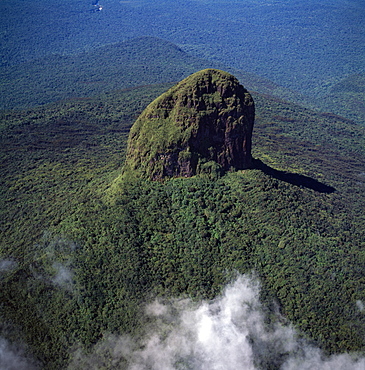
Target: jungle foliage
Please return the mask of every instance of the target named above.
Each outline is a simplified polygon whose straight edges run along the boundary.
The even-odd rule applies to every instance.
[[[1,89],[1,108],[27,107],[44,104],[71,97],[86,97],[113,90],[153,84],[167,81],[172,82],[177,81],[198,70],[210,65],[207,61],[190,56],[172,43],[160,39],[149,37],[143,37],[98,48],[73,55],[51,55],[14,66],[4,67],[0,73]]]
[[[304,101],[296,95],[301,94],[316,107],[330,111],[364,123],[364,113],[358,106],[359,101],[357,92],[336,95],[336,103],[329,96],[340,82],[364,73],[364,5],[363,1],[323,0],[319,3],[315,0],[277,1],[260,2],[255,0],[237,1],[226,0],[184,1],[173,0],[149,1],[144,0],[132,1],[108,0],[102,12],[91,12],[91,1],[78,2],[66,0],[61,4],[55,0],[49,0],[45,3],[33,0],[3,0],[0,15],[2,42],[0,46],[0,63],[6,75],[1,75],[0,89],[3,83],[6,88],[1,107],[9,107],[18,99],[23,106],[28,102],[40,104],[69,96],[83,96],[107,91],[106,87],[119,89],[123,85],[114,85],[106,78],[108,74],[118,81],[130,82],[131,70],[127,60],[125,71],[128,77],[123,81],[120,75],[114,73],[116,64],[123,69],[124,59],[100,57],[99,47],[104,46],[107,56],[116,44],[124,48],[123,42],[127,42],[126,51],[130,50],[129,40],[146,36],[167,40],[179,46],[181,50],[204,60],[204,66],[197,66],[168,81],[177,81],[200,69],[210,67],[227,70],[224,65],[248,72],[252,75],[259,75],[277,83],[275,87],[267,81],[265,88],[276,90],[276,95],[283,97],[283,87],[296,91],[286,93]],[[177,76],[171,63],[178,65],[179,61],[152,54],[150,58],[136,49],[136,54],[133,79],[144,80],[143,84],[167,81],[161,80],[152,82],[145,72],[161,74],[163,70]],[[246,77],[240,81],[250,90],[260,91]],[[154,62],[154,57],[161,62],[160,69]],[[36,89],[29,94],[29,87],[33,84]],[[11,100],[8,92],[8,87],[13,92]],[[321,104],[323,98],[327,99],[326,105]],[[143,50],[151,51],[147,44]],[[76,56],[81,52],[86,52],[80,57]],[[48,75],[44,81],[41,76]],[[156,50],[162,49],[155,45]]]
[[[215,67],[230,71],[242,81],[247,89],[269,94],[296,101],[304,97],[254,74],[223,67],[220,63],[208,61],[188,54],[176,45],[159,38],[149,37],[139,37],[131,40],[94,48],[85,52],[72,55],[66,55],[54,54],[15,65],[3,67],[0,72],[0,109],[25,108],[38,106],[68,98],[90,97],[117,89],[126,89],[146,85],[168,82],[176,82],[199,70],[209,67]]]
[[[365,74],[353,74],[341,80],[329,89],[329,91],[322,98],[317,100],[317,106],[319,106],[322,111],[332,112],[339,115],[344,116],[358,123],[363,124],[365,123],[365,103],[363,98],[365,91]]]
[[[188,1],[168,0],[150,2],[146,0],[130,1],[108,0],[102,12],[91,13],[91,2],[77,2],[66,0],[61,4],[55,0],[50,0],[46,3],[20,0],[3,0],[0,22],[3,30],[3,42],[0,50],[1,66],[13,65],[55,53],[65,55],[146,35],[171,41],[194,55],[216,61],[243,70],[252,72],[298,91],[312,93],[314,86],[325,89],[346,76],[364,69],[364,50],[363,23],[364,5],[361,1],[323,0],[319,3],[313,0],[303,1],[277,1],[261,2],[254,0],[239,1],[223,0]],[[96,64],[95,69],[104,67]]]
[[[365,319],[356,302],[365,302],[363,266],[365,262],[364,246],[365,219],[363,215],[365,179],[364,129],[350,121],[332,114],[320,114],[281,100],[254,93],[257,116],[253,137],[253,152],[257,169],[234,172],[215,178],[205,176],[157,182],[118,177],[123,164],[128,132],[132,124],[148,103],[165,91],[170,85],[155,85],[108,93],[93,98],[75,99],[27,110],[2,111],[1,138],[1,229],[0,314],[3,334],[10,340],[24,341],[44,368],[64,368],[77,347],[90,348],[106,333],[138,335],[143,325],[143,304],[158,296],[189,296],[194,299],[214,298],[235,274],[255,271],[263,285],[262,300],[269,307],[275,300],[286,318],[329,353],[348,351],[364,351]]]

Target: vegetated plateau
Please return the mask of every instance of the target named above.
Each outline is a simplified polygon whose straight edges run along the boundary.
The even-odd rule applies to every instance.
[[[0,310],[2,333],[9,340],[27,343],[28,350],[45,369],[64,368],[73,356],[72,348],[90,349],[106,333],[139,335],[145,323],[143,304],[157,297],[189,296],[195,299],[213,299],[237,273],[256,272],[263,285],[261,298],[268,310],[273,312],[273,302],[277,302],[283,315],[302,331],[303,335],[319,345],[328,353],[364,350],[365,321],[357,302],[365,302],[363,266],[365,262],[364,245],[365,220],[364,216],[365,158],[364,128],[347,119],[331,114],[321,114],[270,96],[252,92],[256,110],[252,154],[256,168],[229,172],[221,176],[213,176],[210,171],[188,178],[175,178],[161,182],[135,176],[119,177],[125,157],[128,134],[132,124],[149,103],[171,87],[165,84],[140,87],[106,93],[96,97],[74,99],[30,109],[2,111],[1,138],[1,300]]]

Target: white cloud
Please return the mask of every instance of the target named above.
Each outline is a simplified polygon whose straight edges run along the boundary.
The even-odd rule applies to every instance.
[[[35,363],[25,356],[23,350],[10,344],[6,339],[0,337],[0,370],[33,370],[37,369]]]
[[[92,356],[84,356],[79,352],[69,369],[96,369],[111,366],[131,370],[173,370],[177,369],[204,370],[247,370],[266,369],[269,365],[282,370],[305,370],[309,369],[324,370],[359,370],[365,368],[365,362],[363,358],[357,360],[348,354],[325,357],[320,349],[313,347],[298,338],[296,331],[289,325],[283,325],[278,322],[269,324],[259,300],[260,287],[257,281],[245,276],[240,276],[234,283],[227,286],[222,295],[213,301],[195,303],[190,300],[172,300],[166,304],[156,300],[145,308],[151,323],[146,327],[144,337],[137,341],[127,337],[120,337],[113,335],[106,336],[104,340],[95,346]]]
[[[364,312],[365,308],[364,304],[361,300],[357,300],[356,303],[356,305],[358,309],[360,312]]]
[[[4,260],[0,260],[0,273],[5,273],[10,272],[16,268],[17,266],[17,262],[13,260],[9,259],[2,259]]]
[[[69,268],[58,262],[54,262],[52,265],[53,269],[55,270],[55,274],[53,278],[52,277],[52,282],[57,285],[65,288],[70,290],[72,289],[73,281],[73,274]]]

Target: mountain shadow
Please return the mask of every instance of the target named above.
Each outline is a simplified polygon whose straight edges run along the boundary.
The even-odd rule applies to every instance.
[[[259,169],[268,175],[279,180],[286,182],[290,184],[307,188],[322,193],[333,193],[336,189],[332,187],[318,181],[310,177],[298,174],[277,170],[271,167],[264,163],[259,159],[253,159],[253,167]]]

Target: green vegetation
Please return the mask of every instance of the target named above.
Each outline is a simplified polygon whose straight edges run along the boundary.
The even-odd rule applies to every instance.
[[[319,95],[319,99],[315,100],[317,105],[322,111],[332,112],[338,115],[346,117],[360,124],[365,124],[365,104],[363,99],[365,91],[365,74],[355,74],[343,79],[329,88],[326,94]]]
[[[238,273],[255,272],[263,286],[260,297],[270,320],[279,308],[284,322],[292,322],[305,337],[329,354],[350,351],[365,354],[365,248],[365,136],[364,121],[364,59],[363,4],[359,1],[240,1],[218,0],[194,1],[131,1],[109,0],[102,12],[90,12],[91,3],[77,2],[6,0],[1,3],[0,100],[0,110],[0,350],[3,338],[16,345],[25,344],[18,352],[35,359],[45,369],[65,369],[77,352],[88,354],[101,339],[126,334],[138,339],[146,326],[145,304],[157,298],[188,297],[194,300],[215,298]],[[148,104],[179,80],[202,68],[220,68],[233,73],[252,94],[257,108],[252,147],[255,169],[227,173],[223,177],[215,161],[204,162],[199,177],[177,178],[160,183],[138,178],[133,170],[121,176],[126,156],[128,134],[133,123]],[[168,135],[174,145],[180,133],[174,130],[161,133],[154,145],[161,144]],[[190,151],[180,151],[181,160],[189,158]],[[323,113],[302,108],[303,103]]]
[[[177,44],[184,50],[199,57],[263,76],[281,85],[310,95],[315,87],[327,86],[349,75],[363,71],[364,61],[364,4],[360,1],[331,0],[281,1],[260,2],[255,0],[238,1],[224,0],[186,1],[166,0],[153,2],[144,0],[132,1],[108,0],[102,12],[92,13],[90,2],[78,2],[66,0],[61,4],[55,0],[50,0],[45,4],[36,1],[4,0],[0,17],[3,32],[0,61],[4,67],[55,53],[62,55],[78,52],[143,36],[159,37]],[[104,65],[96,63],[94,71],[98,74]],[[252,89],[246,82],[245,87]]]
[[[24,0],[4,0],[0,17],[2,43],[0,50],[0,109],[42,104],[71,97],[90,96],[115,89],[154,83],[175,82],[200,69],[210,67],[227,70],[227,66],[235,68],[229,70],[251,91],[266,93],[301,103],[311,103],[314,108],[335,113],[364,124],[363,101],[357,91],[341,93],[343,82],[361,80],[364,73],[364,5],[360,2],[322,0],[320,4],[316,1],[275,1],[268,4],[257,1],[190,1],[188,5],[182,1],[129,1],[109,0],[104,12],[90,13],[91,4],[67,0],[60,6],[58,1],[50,0],[45,4],[32,1],[25,4]],[[242,79],[236,70],[245,71]]]
[[[224,67],[220,64],[195,57],[183,51],[175,45],[162,39],[150,37],[142,37],[136,39],[96,48],[85,52],[73,55],[52,55],[16,65],[3,67],[0,73],[0,103],[2,109],[21,108],[43,105],[49,103],[68,98],[90,97],[113,90],[167,82],[176,82],[201,69],[211,67],[224,69],[230,71],[239,79],[244,82],[245,87],[255,91],[297,101],[304,98],[300,95],[253,74]]]
[[[75,55],[53,55],[14,66],[2,68],[0,75],[1,108],[27,107],[44,104],[71,97],[86,97],[114,90],[158,83],[178,81],[197,70],[210,66],[209,62],[188,55],[172,43],[160,39],[149,37],[144,37],[101,47]]]
[[[215,297],[236,272],[256,271],[263,285],[262,299],[269,307],[275,299],[286,317],[329,353],[345,351],[364,351],[365,319],[355,302],[365,302],[363,267],[365,262],[364,245],[365,134],[363,128],[337,116],[320,114],[280,100],[253,93],[257,116],[253,139],[253,156],[277,172],[257,169],[234,172],[215,180],[203,176],[170,180],[162,184],[130,177],[115,182],[123,165],[129,128],[146,105],[170,87],[158,85],[105,94],[97,98],[75,99],[34,109],[2,112],[1,135],[1,176],[0,309],[3,335],[12,340],[26,342],[36,358],[48,369],[64,368],[76,347],[90,348],[106,333],[138,335],[144,322],[142,304],[158,296],[189,296],[195,299]],[[336,190],[319,191],[307,185],[309,177]]]

